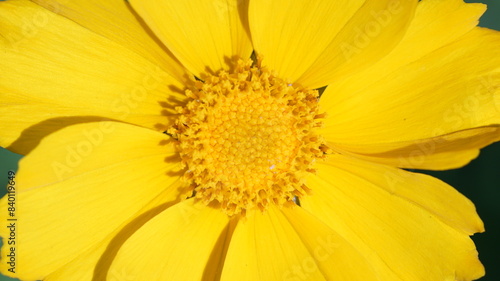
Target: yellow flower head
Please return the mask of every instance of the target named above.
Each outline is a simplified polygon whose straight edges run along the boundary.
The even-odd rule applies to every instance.
[[[2,247],[0,273],[25,280],[175,280],[267,281],[290,280],[473,280],[485,275],[470,235],[485,230],[473,204],[450,186],[434,178],[404,169],[440,170],[461,167],[477,156],[481,148],[500,139],[500,33],[476,26],[485,5],[465,3],[461,0],[217,0],[213,1],[121,0],[66,1],[62,0],[9,0],[0,2],[0,145],[26,156],[19,162],[19,172],[10,176],[9,193],[0,202]]]

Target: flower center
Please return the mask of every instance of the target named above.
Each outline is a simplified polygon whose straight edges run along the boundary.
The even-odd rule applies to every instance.
[[[177,139],[182,162],[187,167],[183,178],[190,184],[186,191],[207,204],[214,202],[228,215],[243,214],[252,209],[266,210],[271,203],[281,206],[294,204],[296,197],[300,198],[310,192],[303,179],[306,173],[314,172],[312,166],[316,158],[323,158],[327,148],[314,130],[321,125],[320,120],[325,114],[318,114],[318,92],[293,86],[274,76],[266,68],[252,67],[252,60],[246,62],[240,61],[234,73],[221,72],[216,76],[208,75],[204,81],[196,81],[194,89],[186,91],[186,95],[191,99],[186,106],[177,108],[179,116],[175,124],[168,132]]]

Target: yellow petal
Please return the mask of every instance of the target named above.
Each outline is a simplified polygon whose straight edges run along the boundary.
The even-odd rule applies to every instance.
[[[20,154],[27,154],[45,135],[71,124],[110,119],[128,122],[150,128],[162,130],[170,120],[168,108],[184,97],[171,89],[183,89],[182,84],[170,76],[158,66],[124,47],[90,31],[73,22],[28,1],[13,1],[0,2],[0,37],[2,72],[0,79],[0,128],[3,132],[0,138],[0,145]]]
[[[289,280],[295,280],[292,278],[302,278],[298,280],[327,280],[319,269],[318,265],[290,223],[277,207],[271,207],[266,213],[254,212],[245,220],[239,221],[231,238],[220,281],[227,281],[238,280],[245,281],[264,280],[268,281]]]
[[[142,209],[125,221],[111,233],[98,243],[83,252],[74,259],[56,271],[47,276],[44,280],[49,281],[59,281],[76,280],[83,281],[100,280],[106,277],[109,267],[118,250],[128,238],[148,221],[165,210],[178,202],[178,190],[183,187],[181,181],[177,181],[169,186],[165,186],[164,191],[145,205]],[[120,274],[123,275],[123,272],[118,272],[115,281],[127,280],[124,278],[120,278]]]
[[[326,279],[330,281],[339,280],[382,280],[377,277],[377,273],[365,257],[360,254],[354,247],[347,242],[332,229],[306,211],[301,208],[284,208],[283,213],[301,239],[302,243],[306,246],[310,254],[310,256],[303,260],[301,265],[304,274],[308,273],[314,269],[310,267],[314,260],[318,266],[316,269],[322,272]],[[293,277],[301,277],[297,275]]]
[[[376,82],[385,76],[398,70],[398,68],[405,66],[446,45],[455,41],[460,37],[474,28],[477,24],[481,15],[485,12],[486,8],[485,4],[473,3],[464,3],[463,0],[427,0],[425,1],[419,1],[414,17],[402,39],[389,54],[373,65],[363,69],[358,69],[358,71],[350,76],[342,79],[335,77],[337,81],[329,86],[334,92],[339,92],[345,84],[349,84],[350,89],[354,91],[364,89],[369,85]]]
[[[252,51],[249,35],[246,11],[248,4],[248,0],[230,0],[208,1],[195,0],[187,1],[167,1],[163,0],[149,1],[139,1],[131,0],[131,4],[137,12],[179,60],[183,63],[186,68],[199,77],[208,71],[215,72],[221,69],[228,69],[232,66],[229,60],[235,56],[248,59]]]
[[[468,163],[479,155],[479,148],[485,147],[493,142],[500,140],[500,126],[488,126],[455,132],[426,139],[419,140],[387,143],[363,145],[338,145],[336,149],[342,149],[342,153],[367,160],[403,168],[412,168],[434,170],[442,170],[461,167]]]
[[[330,87],[324,92],[320,102],[329,114],[322,132],[328,141],[341,150],[362,154],[370,159],[385,158],[380,162],[407,168],[445,169],[458,167],[466,163],[476,156],[479,149],[500,139],[500,58],[497,54],[500,49],[500,33],[492,30],[476,28],[453,43],[449,44],[414,62],[404,66],[375,82],[360,88],[352,81]],[[411,158],[422,158],[415,161]],[[445,158],[454,153],[453,157]]]
[[[409,25],[413,18],[418,1],[414,0],[395,1],[391,0],[367,0],[323,51],[298,79],[297,82],[311,88],[318,88],[326,85],[357,72],[376,62],[388,54],[400,41],[405,34]]]
[[[251,0],[249,7],[249,18],[253,44],[257,52],[264,56],[264,64],[277,72],[281,78],[293,82],[313,63],[342,28],[364,2],[360,0],[323,1],[319,0],[310,1],[300,0],[293,1],[283,0],[272,1],[262,0]]]
[[[40,279],[60,268],[103,239],[142,209],[151,201],[179,179],[179,166],[173,145],[166,143],[168,136],[146,129],[122,123],[108,122],[96,122],[67,127],[43,139],[38,148],[21,160],[19,171],[16,177],[16,208],[15,216],[18,220],[16,241],[17,245],[16,253],[19,258],[16,277],[29,280]],[[163,203],[178,200],[180,195],[176,187],[162,198]],[[2,208],[7,208],[8,196],[0,200]],[[0,267],[3,274],[7,273],[8,264],[2,263]],[[2,251],[3,260],[9,252],[5,246]],[[0,233],[4,238],[8,234],[6,229],[2,228]],[[6,214],[2,213],[2,222],[6,220]]]
[[[222,262],[220,256],[222,249],[217,248],[219,239],[224,240],[227,234],[227,228],[229,224],[229,218],[220,210],[202,205],[194,204],[194,198],[180,203],[166,210],[152,219],[131,236],[118,251],[116,257],[112,263],[107,274],[107,280],[142,280],[146,281],[153,280],[214,280],[213,276],[209,275],[213,267],[217,267]]]
[[[138,17],[127,2],[122,0],[112,0],[100,1],[96,0],[78,1],[56,0],[31,0],[34,2],[53,12],[61,15],[96,33],[105,37],[135,52],[161,68],[181,82],[185,79],[186,72],[182,67],[178,61],[162,43],[158,40],[152,32]]]
[[[374,268],[378,268],[381,280],[474,280],[484,275],[484,270],[478,259],[475,247],[468,234],[484,230],[471,202],[451,187],[440,181],[431,177],[337,155],[329,158],[327,163],[318,163],[318,175],[309,177],[308,184],[313,190],[314,194],[301,200],[302,206],[337,232],[367,258]]]

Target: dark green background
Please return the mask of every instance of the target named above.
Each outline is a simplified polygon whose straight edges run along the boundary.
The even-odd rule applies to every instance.
[[[430,172],[429,174],[440,178],[453,186],[473,201],[476,205],[479,214],[485,223],[486,231],[485,233],[473,235],[473,238],[477,246],[481,260],[486,268],[486,276],[480,281],[500,281],[500,275],[500,171],[500,143],[496,143],[482,150],[480,157],[473,161],[466,167],[460,169],[441,172]],[[481,20],[480,26],[488,27],[493,29],[500,30],[500,2],[496,0],[488,1],[465,1],[468,2],[478,2],[488,4],[488,10]],[[6,186],[7,179],[6,175],[8,170],[17,170],[17,162],[21,156],[0,148],[0,186]],[[0,276],[0,281],[18,280]],[[5,194],[4,188],[0,193],[1,195]]]

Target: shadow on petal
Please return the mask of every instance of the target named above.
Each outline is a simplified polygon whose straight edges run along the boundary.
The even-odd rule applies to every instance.
[[[84,123],[107,121],[120,121],[99,116],[73,116],[69,117],[60,117],[48,119],[26,128],[16,140],[6,148],[11,151],[23,155],[27,154],[37,147],[41,140],[45,137],[68,126]]]
[[[139,229],[151,219],[170,207],[178,203],[178,199],[174,201],[168,202],[160,205],[150,210],[145,212],[136,218],[128,224],[111,240],[106,249],[100,258],[95,268],[93,276],[92,281],[97,281],[106,280],[109,269],[118,252],[124,243]]]

